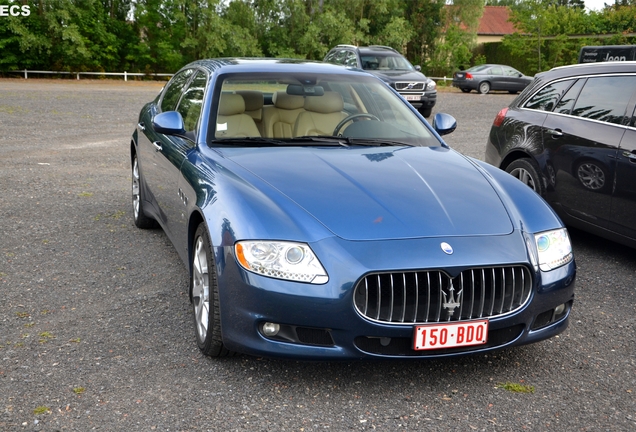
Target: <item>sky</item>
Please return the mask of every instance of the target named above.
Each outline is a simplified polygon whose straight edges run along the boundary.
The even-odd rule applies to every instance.
[[[587,9],[599,11],[603,9],[605,3],[612,4],[614,3],[614,0],[584,0],[585,5]]]

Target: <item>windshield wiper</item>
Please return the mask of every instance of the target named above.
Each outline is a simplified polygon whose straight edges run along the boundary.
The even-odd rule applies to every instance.
[[[348,138],[349,145],[366,146],[408,146],[412,147],[417,145],[409,143],[406,142],[387,139],[379,138]]]
[[[274,139],[259,137],[235,137],[237,138],[218,139],[212,140],[211,143],[212,146],[218,145],[221,146],[246,146],[255,147],[274,146],[289,145],[289,143],[285,141]]]
[[[291,145],[295,145],[299,143],[306,143],[326,145],[331,145],[348,147],[350,143],[349,141],[350,139],[345,137],[325,136],[301,136],[288,139],[290,140]]]

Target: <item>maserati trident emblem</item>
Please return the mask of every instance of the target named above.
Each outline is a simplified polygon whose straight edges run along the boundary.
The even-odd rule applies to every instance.
[[[444,253],[450,255],[453,253],[453,249],[451,245],[445,242],[441,242],[440,246]]]
[[[448,295],[446,292],[442,291],[443,296],[444,300],[442,307],[447,311],[448,317],[452,316],[457,308],[461,306],[461,300],[463,292],[463,289],[458,292],[455,298],[455,289],[451,279],[450,286],[448,290]]]

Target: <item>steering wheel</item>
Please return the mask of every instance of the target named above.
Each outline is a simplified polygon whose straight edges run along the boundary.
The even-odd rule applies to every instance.
[[[338,123],[338,124],[335,128],[332,135],[334,136],[338,136],[338,134],[344,125],[350,121],[360,118],[366,118],[378,121],[380,121],[380,119],[374,115],[369,113],[360,113],[356,114],[353,114],[348,116],[344,119]]]

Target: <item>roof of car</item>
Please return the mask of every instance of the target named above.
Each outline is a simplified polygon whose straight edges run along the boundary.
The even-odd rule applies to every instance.
[[[393,48],[388,46],[377,45],[363,46],[359,46],[344,44],[340,44],[334,48],[349,48],[357,50],[361,52],[385,51],[390,51],[399,54],[399,52]]]
[[[336,73],[357,73],[350,69],[347,69],[341,66],[322,62],[296,59],[274,58],[220,58],[216,59],[204,59],[195,61],[186,65],[182,69],[197,67],[207,70],[211,73],[220,72],[229,73],[234,72],[238,73],[253,72],[279,72]]]
[[[538,73],[536,78],[546,79],[550,79],[573,76],[591,74],[597,74],[629,72],[636,72],[636,61],[616,61],[612,62],[582,63],[557,67],[545,72]]]

